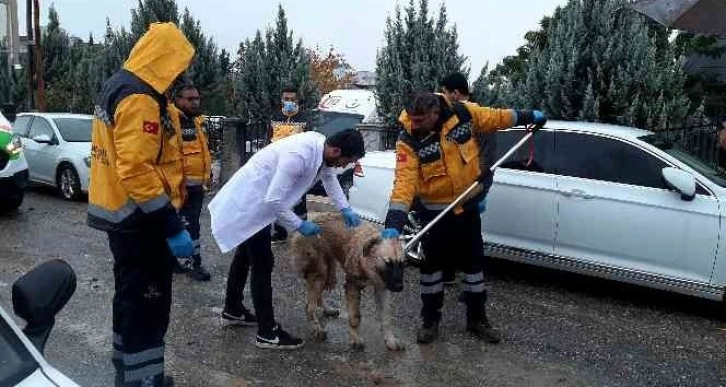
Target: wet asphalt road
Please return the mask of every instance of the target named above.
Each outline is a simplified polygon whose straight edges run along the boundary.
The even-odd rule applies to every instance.
[[[441,339],[430,347],[414,343],[420,306],[416,270],[408,269],[406,291],[395,298],[396,333],[407,345],[406,352],[387,352],[377,329],[371,298],[364,296],[363,336],[367,343],[365,351],[352,351],[348,348],[346,315],[328,322],[328,342],[309,343],[301,351],[283,352],[256,349],[253,345],[255,330],[248,328],[221,329],[218,318],[230,255],[221,255],[208,234],[208,214],[203,219],[203,254],[214,279],[208,283],[196,283],[184,276],[175,276],[171,326],[167,336],[167,370],[181,386],[625,386],[726,386],[726,326],[719,304],[511,263],[493,262],[488,274],[492,321],[504,330],[505,340],[495,347],[474,341],[463,331],[464,307],[456,302],[457,292],[447,291]],[[0,216],[0,305],[10,312],[11,283],[32,266],[50,258],[64,258],[74,267],[79,281],[75,294],[58,318],[45,353],[51,363],[82,386],[111,386],[114,372],[110,361],[111,335],[112,263],[104,235],[85,226],[85,204],[64,202],[46,190],[32,190],[18,213]],[[276,315],[286,329],[306,336],[302,283],[291,271],[284,245],[275,248],[277,259],[274,277]]]

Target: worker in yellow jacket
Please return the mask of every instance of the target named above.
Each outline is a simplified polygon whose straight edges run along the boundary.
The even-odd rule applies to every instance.
[[[171,117],[165,94],[175,81],[189,66],[194,54],[193,47],[173,23],[153,23],[135,45],[122,69],[104,83],[96,106],[92,134],[92,150],[88,213],[88,225],[106,232],[114,259],[115,291],[113,301],[113,361],[116,371],[116,386],[164,386],[164,339],[168,326],[171,301],[172,271],[177,257],[193,255],[192,240],[177,212],[186,199],[182,163],[182,145],[180,129]]]
[[[500,342],[500,333],[491,326],[484,309],[486,297],[482,267],[483,259],[483,242],[481,236],[481,219],[484,176],[480,169],[480,150],[475,135],[484,132],[490,132],[518,125],[536,124],[540,128],[546,121],[544,114],[538,111],[489,108],[470,103],[451,102],[444,95],[422,92],[414,95],[399,119],[402,130],[396,146],[396,166],[394,184],[382,238],[398,238],[407,220],[407,214],[416,196],[420,201],[420,218],[424,223],[432,220],[476,182],[480,182],[479,192],[444,217],[421,239],[425,258],[420,269],[420,282],[423,324],[417,335],[418,343],[430,343],[436,340],[444,297],[443,272],[447,261],[454,261],[457,268],[465,274],[462,285],[467,312],[467,330],[482,340],[492,343]]]
[[[188,260],[180,261],[185,263],[177,266],[177,271],[189,273],[191,278],[198,281],[209,281],[211,277],[210,273],[201,265],[200,218],[205,192],[208,188],[211,177],[211,157],[204,129],[204,118],[201,114],[200,94],[197,88],[189,81],[180,84],[174,91],[172,109],[175,119],[179,120],[181,128],[182,138],[183,165],[187,198],[180,212],[186,223],[194,245],[194,253]]]

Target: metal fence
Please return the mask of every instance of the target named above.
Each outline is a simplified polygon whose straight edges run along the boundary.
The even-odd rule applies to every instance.
[[[719,159],[720,149],[718,146],[718,138],[719,126],[714,123],[704,124],[700,123],[676,128],[670,128],[662,131],[656,132],[655,136],[657,140],[662,141],[680,148],[696,158],[714,168],[719,168]]]

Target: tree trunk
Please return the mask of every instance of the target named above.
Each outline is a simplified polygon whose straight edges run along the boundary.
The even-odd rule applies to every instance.
[[[36,64],[35,72],[37,88],[36,103],[37,107],[40,112],[45,112],[47,108],[46,98],[45,97],[44,78],[43,57],[43,53],[41,44],[40,23],[40,9],[39,0],[33,0],[34,10],[35,50],[35,66]]]
[[[26,109],[29,111],[33,110],[35,106],[34,99],[34,66],[33,49],[34,51],[33,42],[33,5],[32,0],[27,0],[26,5],[26,30],[27,38],[26,42],[27,46],[27,56],[28,60],[26,64],[27,88],[27,105]]]

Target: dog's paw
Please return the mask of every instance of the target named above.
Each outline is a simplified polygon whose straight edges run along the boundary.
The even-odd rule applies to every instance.
[[[365,343],[361,340],[352,340],[350,344],[351,349],[357,351],[361,351],[365,349]]]
[[[327,333],[326,331],[321,329],[322,330],[317,330],[313,332],[313,337],[316,342],[322,342],[327,340]]]
[[[385,342],[387,349],[393,351],[400,351],[405,350],[405,346],[401,341],[394,337],[393,337],[386,339]]]

